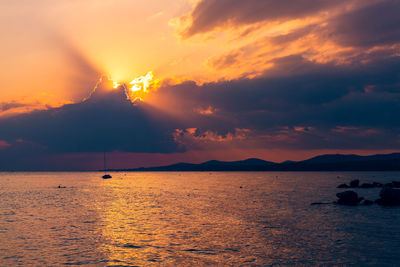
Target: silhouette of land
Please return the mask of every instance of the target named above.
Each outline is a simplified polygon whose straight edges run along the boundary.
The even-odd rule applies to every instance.
[[[303,161],[285,161],[281,163],[270,162],[255,158],[246,159],[246,160],[228,162],[213,160],[198,164],[188,163],[181,163],[165,166],[143,168],[125,169],[118,169],[113,171],[400,171],[400,153],[393,153],[391,154],[382,154],[366,156],[353,155],[331,154],[317,156]]]

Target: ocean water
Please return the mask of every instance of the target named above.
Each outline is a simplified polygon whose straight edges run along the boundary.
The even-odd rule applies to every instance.
[[[363,173],[359,172],[340,173],[328,172],[259,172],[216,173],[200,172],[183,173],[113,173],[113,179],[103,180],[100,173],[0,173],[0,266],[34,265],[39,266],[81,265],[104,266],[141,266],[156,265],[173,266],[218,265],[264,266],[275,265],[359,265],[400,266],[400,207],[361,206],[351,207],[332,205],[310,206],[311,202],[330,202],[336,199],[335,194],[341,190],[335,188],[339,184],[357,178],[363,182],[400,180],[400,172]],[[359,194],[373,200],[378,197],[379,189],[358,189]],[[59,184],[67,188],[58,188]]]

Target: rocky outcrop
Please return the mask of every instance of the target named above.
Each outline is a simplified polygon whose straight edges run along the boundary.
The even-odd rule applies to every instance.
[[[355,206],[361,203],[363,205],[371,205],[375,203],[380,205],[387,206],[400,206],[400,188],[400,181],[393,181],[389,183],[384,184],[377,182],[368,183],[364,183],[360,184],[360,182],[357,178],[356,180],[352,180],[348,185],[344,183],[337,186],[337,188],[356,188],[360,189],[377,188],[382,188],[379,194],[380,198],[374,201],[369,200],[359,197],[357,193],[351,190],[346,191],[342,192],[336,194],[338,200],[332,203],[343,205]],[[329,203],[314,202],[310,205],[316,205],[329,204]]]
[[[363,199],[362,197],[358,197],[358,195],[356,192],[349,190],[350,191],[346,191],[338,193],[336,195],[339,199],[337,200],[337,204],[344,205],[349,205],[354,206],[359,204]]]
[[[400,205],[400,189],[394,189],[390,187],[385,186],[380,192],[380,198],[375,201],[377,204],[387,206],[395,206]]]

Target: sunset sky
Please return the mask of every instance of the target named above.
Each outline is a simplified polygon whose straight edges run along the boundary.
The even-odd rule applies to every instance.
[[[0,170],[94,170],[102,168],[102,152],[107,151],[111,168],[126,168],[169,164],[177,162],[200,162],[212,159],[235,160],[256,157],[271,161],[298,160],[325,153],[345,153],[370,154],[400,151],[400,1],[394,0],[245,0],[62,0],[54,1],[0,0],[0,49]]]

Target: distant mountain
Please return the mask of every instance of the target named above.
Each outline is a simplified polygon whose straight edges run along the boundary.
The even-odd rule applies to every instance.
[[[266,166],[272,166],[277,163],[265,161],[260,159],[251,158],[245,160],[228,162],[213,160],[198,164],[186,163],[179,163],[171,165],[166,166],[143,168],[122,170],[125,171],[263,171]]]
[[[302,162],[321,163],[342,162],[349,162],[370,161],[384,161],[388,160],[399,159],[400,157],[400,153],[394,153],[392,154],[381,154],[366,156],[362,156],[351,154],[347,155],[337,154],[330,154],[317,156],[307,160],[306,160]]]
[[[165,166],[143,168],[116,170],[117,171],[395,171],[393,170],[400,171],[400,153],[395,153],[391,154],[383,154],[367,156],[334,154],[321,155],[302,161],[285,161],[281,163],[276,163],[254,158],[238,161],[228,162],[213,160],[198,164],[186,163],[181,163]]]
[[[335,154],[321,155],[307,160],[285,164],[281,164],[278,168],[282,170],[299,171],[381,171],[400,170],[400,153],[394,153],[392,154],[381,154],[368,156],[350,155]]]

